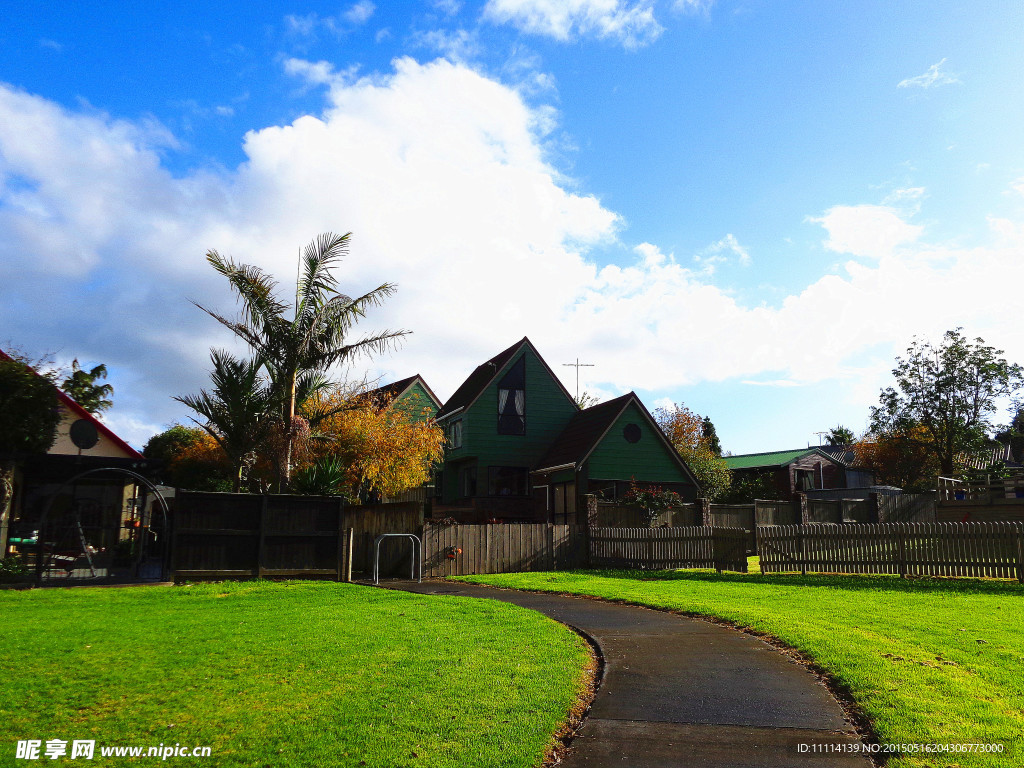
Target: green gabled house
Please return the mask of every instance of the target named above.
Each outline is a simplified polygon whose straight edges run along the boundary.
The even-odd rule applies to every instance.
[[[655,484],[677,491],[689,500],[697,497],[697,482],[634,392],[582,411],[527,337],[477,367],[438,412],[437,420],[447,432],[446,458],[435,479],[434,516],[475,522],[490,519],[526,521],[577,522],[580,495],[597,492],[611,499],[623,494],[633,479],[644,485]]]
[[[367,393],[367,397],[377,404],[386,405],[392,408],[406,411],[413,419],[424,420],[434,419],[442,404],[419,373],[373,390]]]

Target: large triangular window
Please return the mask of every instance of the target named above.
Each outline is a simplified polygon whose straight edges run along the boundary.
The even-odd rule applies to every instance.
[[[498,385],[498,434],[515,435],[525,435],[525,354],[514,364],[500,381]]]

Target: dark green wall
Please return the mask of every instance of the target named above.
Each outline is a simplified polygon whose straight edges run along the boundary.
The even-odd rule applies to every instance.
[[[449,450],[446,459],[443,499],[448,503],[454,500],[456,491],[454,462],[467,457],[476,457],[478,469],[478,495],[487,495],[487,466],[510,466],[532,468],[564,429],[578,408],[530,348],[526,347],[521,353],[514,356],[496,375],[489,386],[468,409],[445,421],[445,426],[461,417],[463,421],[463,444],[461,448]],[[519,360],[522,355],[526,355],[526,390],[525,395],[526,435],[499,435],[497,431],[498,417],[498,383],[506,371]]]
[[[636,403],[632,402],[619,417],[587,461],[586,472],[588,478],[629,480],[634,477],[641,482],[667,482],[692,484],[692,480],[673,458],[672,451],[655,431]],[[623,434],[624,427],[632,422],[640,428],[642,438],[636,443],[628,443]]]
[[[433,400],[417,380],[413,385],[406,390],[401,396],[394,400],[391,407],[407,412],[414,420],[426,421],[436,416],[438,409]]]

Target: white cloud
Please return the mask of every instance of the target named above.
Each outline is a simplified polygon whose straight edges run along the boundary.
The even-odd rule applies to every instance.
[[[615,40],[628,49],[634,49],[649,44],[658,38],[664,30],[654,16],[653,3],[648,1],[629,3],[622,0],[488,0],[483,13],[485,18],[495,23],[508,23],[527,33],[542,35],[565,41],[580,37],[592,37]]]
[[[743,247],[732,233],[728,233],[723,238],[704,249],[693,257],[693,261],[698,264],[704,274],[710,276],[716,271],[718,265],[727,263],[732,255],[741,266],[749,266],[751,258],[747,249]]]
[[[368,21],[372,16],[375,11],[375,4],[369,0],[360,0],[342,14],[343,19],[355,25],[361,25]]]
[[[867,204],[851,206],[836,206],[830,209],[821,217],[809,219],[823,226],[830,233],[825,245],[830,250],[864,257],[877,258],[891,254],[899,247],[917,240],[923,230],[921,226],[907,223],[893,207]]]
[[[901,80],[896,86],[900,88],[917,87],[925,89],[942,85],[960,83],[961,81],[954,75],[948,74],[940,71],[941,66],[948,60],[944,58],[938,62],[930,66],[928,70],[923,74]]]
[[[38,42],[39,46],[59,53],[63,51],[64,45],[57,41],[46,38],[41,38]]]
[[[462,29],[451,31],[436,29],[434,30],[417,32],[412,35],[410,41],[412,45],[422,47],[443,55],[453,61],[460,62],[468,62],[477,58],[481,51],[481,45],[477,35],[473,32]]]
[[[967,247],[929,242],[926,231],[893,206],[834,206],[817,218],[827,248],[861,257],[824,278],[809,274],[804,288],[773,305],[748,306],[649,243],[640,243],[622,264],[597,264],[588,253],[594,243],[614,245],[620,219],[596,199],[574,190],[548,162],[539,126],[552,120],[551,110],[529,107],[517,91],[460,64],[399,59],[390,74],[360,78],[319,63],[290,60],[287,69],[327,89],[324,112],[246,134],[244,163],[234,169],[172,174],[161,159],[174,140],[160,125],[122,121],[90,111],[67,110],[39,97],[0,85],[0,306],[4,308],[5,336],[30,351],[54,351],[108,364],[117,395],[110,421],[136,442],[183,413],[170,398],[205,385],[209,348],[232,340],[186,299],[229,312],[233,305],[225,286],[203,261],[209,248],[273,271],[286,294],[298,249],[320,231],[353,231],[352,252],[338,272],[344,290],[361,291],[387,280],[398,282],[398,294],[366,319],[364,329],[409,328],[415,332],[399,350],[368,363],[373,371],[391,379],[420,372],[444,398],[481,362],[524,335],[529,335],[555,368],[578,357],[596,367],[584,369],[580,385],[607,398],[631,389],[649,391],[654,402],[696,382],[731,380],[782,386],[835,380],[858,386],[892,363],[876,364],[879,344],[901,353],[913,334],[935,334],[960,325],[1024,360],[1024,328],[1005,321],[1005,302],[992,300],[995,284],[1024,285],[1024,227],[1020,221],[992,217],[990,239]],[[740,260],[746,250],[727,235],[711,247]]]

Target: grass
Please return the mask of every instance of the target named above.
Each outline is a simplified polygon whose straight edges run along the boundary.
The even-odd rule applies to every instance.
[[[538,614],[503,603],[432,597],[327,582],[249,582],[139,588],[0,591],[0,765],[14,764],[15,742],[25,739],[96,739],[95,765],[124,764],[125,758],[100,759],[100,746],[155,746],[161,743],[213,747],[209,765],[226,766],[534,766],[539,765],[583,687],[588,654],[584,643],[568,629]]]
[[[505,587],[588,595],[723,619],[774,637],[802,652],[832,677],[855,700],[883,744],[1003,744],[1002,755],[948,754],[935,757],[909,756],[889,760],[890,768],[936,766],[1021,766],[1024,759],[1024,588],[1014,583],[979,580],[902,579],[884,576],[840,576],[734,575],[700,571],[648,572],[598,572],[530,573],[461,577],[465,580]]]

